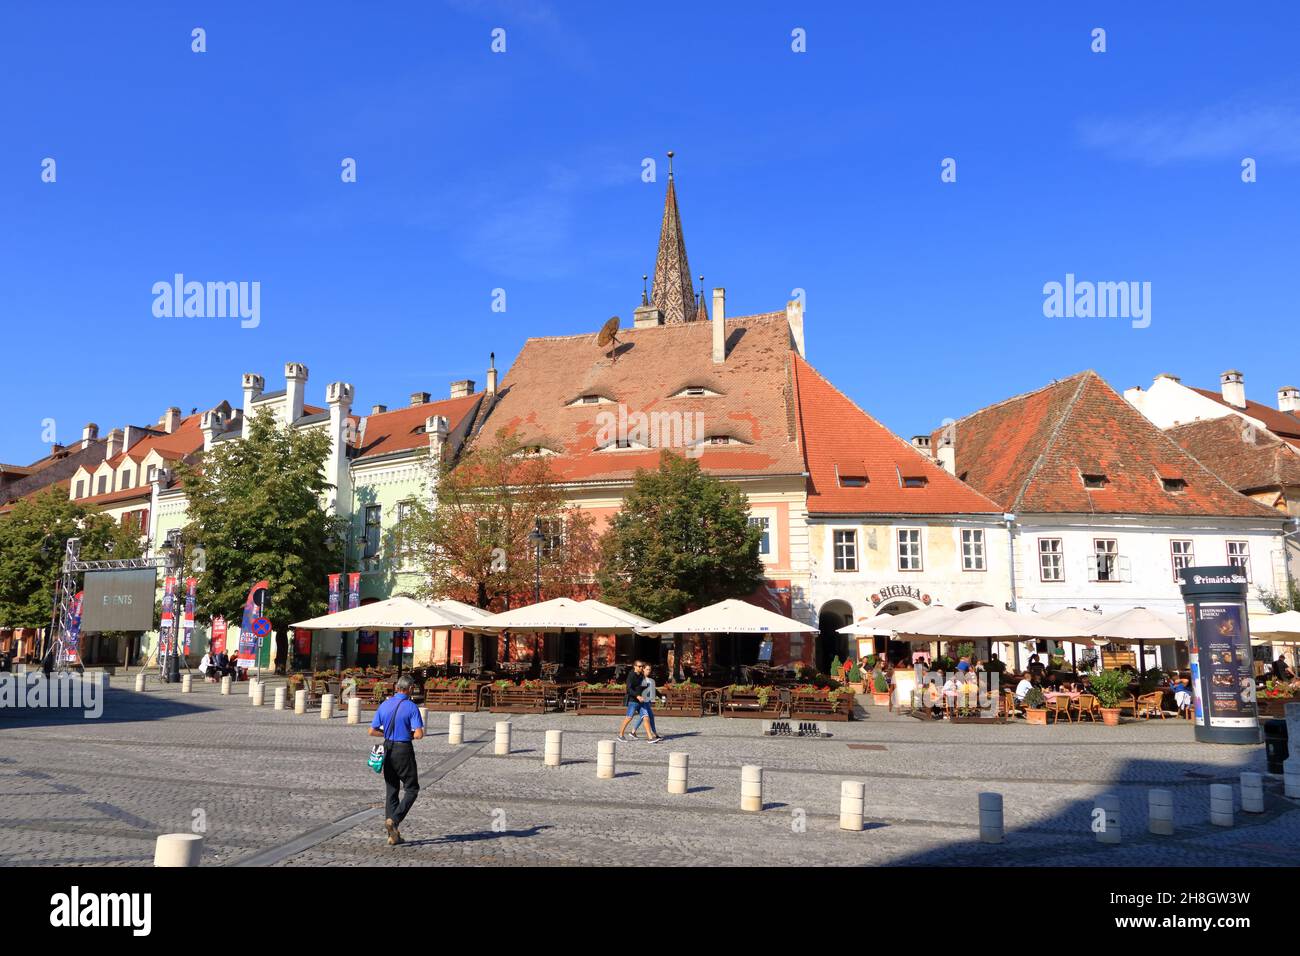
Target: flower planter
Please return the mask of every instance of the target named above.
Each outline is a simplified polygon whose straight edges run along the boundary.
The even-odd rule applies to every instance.
[[[489,711],[495,713],[543,714],[548,710],[546,689],[541,687],[532,688],[513,685],[502,687],[491,685],[486,692],[489,696]]]
[[[1259,718],[1272,717],[1285,719],[1285,704],[1295,701],[1294,697],[1260,697],[1257,699],[1258,713]]]
[[[472,681],[462,689],[455,686],[431,687],[426,688],[424,704],[427,710],[437,712],[477,712],[480,708],[481,697],[480,690],[485,683],[480,681]]]
[[[871,693],[873,704],[879,706],[888,706],[891,702],[891,696],[890,692],[873,692]]]
[[[664,697],[655,706],[656,714],[665,715],[688,717],[699,717],[703,715],[703,692],[701,686],[693,686],[684,688],[666,687],[662,689]]]
[[[847,721],[851,719],[854,700],[852,693],[844,693],[834,702],[826,698],[808,695],[792,695],[790,705],[790,718],[798,720]]]
[[[770,719],[779,717],[781,710],[780,696],[775,689],[771,689],[764,702],[756,692],[734,691],[729,688],[724,691],[721,706],[721,716],[725,717]]]
[[[1047,725],[1047,710],[1044,708],[1040,709],[1034,708],[1025,708],[1023,711],[1027,724]]]
[[[584,689],[580,687],[573,691],[576,702],[576,713],[587,715],[624,716],[627,710],[626,689]]]
[[[1100,709],[1104,725],[1113,726],[1118,726],[1120,722],[1121,708],[1103,708]]]

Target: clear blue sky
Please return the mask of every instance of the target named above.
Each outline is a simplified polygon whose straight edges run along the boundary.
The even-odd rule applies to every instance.
[[[328,381],[352,381],[360,411],[468,376],[482,383],[489,350],[507,367],[527,336],[593,332],[614,313],[628,325],[654,254],[666,181],[641,182],[641,159],[674,150],[691,269],[727,289],[729,314],[781,309],[794,287],[806,289],[808,358],[865,408],[904,436],[1090,366],[1121,390],[1167,370],[1211,388],[1229,366],[1245,371],[1248,396],[1272,403],[1277,386],[1300,383],[1296,357],[1300,117],[1296,4],[1097,3],[719,4],[461,3],[9,3],[0,8],[0,300],[4,313],[1,461],[24,463],[42,455],[41,420],[55,418],[60,441],[75,440],[88,419],[106,429],[239,397],[240,373],[257,370],[277,390],[286,359],[309,365],[308,401],[321,405]],[[155,319],[151,287],[180,271],[190,279],[261,282],[261,326],[242,330],[234,319]],[[1045,319],[1042,286],[1069,273],[1088,280],[1152,282],[1152,325],[1136,330],[1124,319]],[[341,158],[357,159],[358,183],[340,182]],[[1242,157],[1258,160],[1258,183],[1241,183]],[[958,160],[958,182],[940,183],[942,158]],[[205,27],[209,52],[192,54],[190,30]],[[1107,29],[1107,53],[1090,52],[1092,28]],[[507,53],[489,51],[494,27],[506,28]],[[508,311],[491,312],[491,289],[506,288]],[[43,158],[57,160],[57,183],[40,182]],[[791,52],[793,28],[807,30],[807,53]]]

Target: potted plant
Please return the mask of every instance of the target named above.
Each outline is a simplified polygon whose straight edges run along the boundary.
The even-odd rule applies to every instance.
[[[1097,698],[1104,724],[1114,726],[1119,724],[1120,710],[1118,706],[1121,700],[1128,696],[1129,676],[1121,670],[1111,669],[1102,671],[1092,677],[1090,683],[1093,693]]]
[[[877,705],[886,706],[890,705],[890,689],[888,681],[883,672],[875,672],[873,679],[873,690],[872,694],[873,704]]]
[[[1046,698],[1041,688],[1033,687],[1028,692],[1023,701],[1023,707],[1027,723],[1045,725],[1047,724]]]
[[[850,669],[847,677],[847,681],[853,688],[857,694],[866,694],[866,687],[862,669],[860,663],[855,663]]]

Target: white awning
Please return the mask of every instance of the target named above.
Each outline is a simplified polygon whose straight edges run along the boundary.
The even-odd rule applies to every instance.
[[[1142,607],[1133,607],[1107,616],[1087,630],[1088,634],[1103,642],[1130,644],[1170,644],[1187,641],[1186,623],[1180,616],[1166,612],[1155,611]]]
[[[819,629],[752,604],[734,599],[728,599],[644,629],[646,634],[713,633],[774,633],[818,633]]]
[[[492,631],[507,630],[529,632],[585,632],[607,634],[634,634],[641,626],[635,621],[646,620],[595,601],[577,601],[567,598],[557,598],[551,600],[508,610],[479,620],[475,625],[479,628]]]
[[[425,604],[408,597],[395,597],[381,601],[295,623],[292,627],[306,629],[347,631],[361,630],[450,629],[477,629],[478,622],[488,613],[458,601],[444,601]]]

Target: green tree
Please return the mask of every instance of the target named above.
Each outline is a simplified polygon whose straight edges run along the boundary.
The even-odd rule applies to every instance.
[[[1271,613],[1280,613],[1290,610],[1300,610],[1300,589],[1294,580],[1288,577],[1286,592],[1270,590],[1261,586],[1257,587],[1257,594],[1260,601]]]
[[[85,561],[113,558],[135,558],[141,555],[141,539],[106,515],[89,510],[69,499],[66,490],[54,487],[16,503],[7,517],[0,518],[0,623],[12,627],[36,628],[49,626],[53,613],[54,589],[65,554],[66,540],[71,537],[80,537],[80,559]]]
[[[340,538],[340,521],[326,513],[321,500],[332,487],[321,472],[331,447],[328,433],[283,428],[268,411],[247,420],[242,440],[218,443],[195,465],[182,465],[178,472],[187,493],[189,522],[183,531],[187,562],[198,544],[204,546],[206,570],[197,576],[199,616],[206,621],[217,613],[238,622],[249,588],[262,578],[269,582],[267,614],[278,627],[325,612],[327,604],[325,579],[337,562],[329,554]]]
[[[725,599],[749,596],[764,578],[759,552],[761,529],[749,524],[748,500],[742,491],[702,472],[697,461],[663,451],[657,471],[639,470],[620,510],[601,540],[602,559],[597,578],[605,600],[657,621]]]

